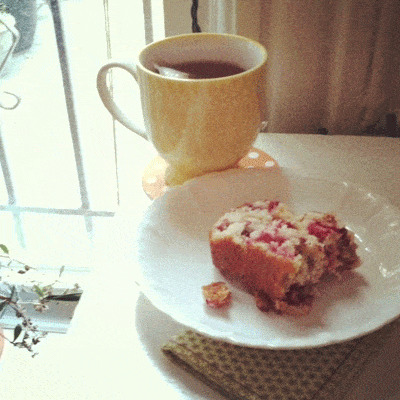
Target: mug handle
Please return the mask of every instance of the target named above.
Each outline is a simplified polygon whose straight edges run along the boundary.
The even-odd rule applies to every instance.
[[[97,75],[97,89],[100,97],[103,103],[112,116],[124,126],[147,140],[147,135],[145,130],[125,115],[114,100],[107,84],[107,75],[109,70],[113,68],[120,68],[126,71],[138,82],[138,78],[135,64],[119,61],[110,61],[103,65],[100,69]]]

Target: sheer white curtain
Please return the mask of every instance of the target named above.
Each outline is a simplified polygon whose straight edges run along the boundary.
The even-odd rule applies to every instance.
[[[299,132],[314,133],[320,128],[325,128],[332,134],[389,134],[385,127],[385,117],[391,113],[400,116],[400,32],[398,25],[400,18],[400,2],[396,0],[328,0],[319,2],[311,0],[199,0],[199,22],[203,31],[214,31],[240,34],[258,40],[266,46],[269,54],[269,65],[268,88],[269,96],[268,115],[268,131],[273,132]],[[166,35],[189,32],[190,28],[188,9],[192,0],[164,0]],[[176,20],[176,15],[182,15],[181,19]]]
[[[382,117],[391,112],[397,113],[400,106],[400,32],[398,28],[400,13],[400,2],[396,0],[345,0],[316,2],[311,0],[268,0],[260,2],[260,41],[264,43],[269,53],[269,131],[278,132],[303,132],[314,133],[319,127],[324,127],[332,134],[357,134],[368,133]]]

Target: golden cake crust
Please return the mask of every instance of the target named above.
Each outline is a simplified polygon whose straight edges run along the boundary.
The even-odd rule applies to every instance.
[[[222,274],[232,279],[238,279],[250,291],[255,294],[261,290],[273,298],[280,298],[284,296],[285,292],[285,282],[288,281],[289,276],[294,274],[296,270],[293,261],[273,254],[266,253],[259,248],[251,245],[244,247],[236,243],[230,238],[223,238],[225,239],[210,240],[210,246],[213,263],[220,270]],[[268,268],[264,267],[268,264]]]

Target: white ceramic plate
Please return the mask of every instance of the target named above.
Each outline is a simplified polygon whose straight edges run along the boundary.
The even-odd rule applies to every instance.
[[[400,314],[400,211],[391,205],[383,198],[354,185],[344,182],[335,182],[299,176],[288,170],[277,171],[249,170],[231,170],[226,172],[207,175],[167,192],[164,196],[154,201],[145,214],[138,233],[137,254],[140,270],[139,285],[146,296],[160,309],[179,322],[206,335],[236,344],[263,348],[290,349],[322,346],[354,338],[375,330],[394,319]],[[208,232],[213,223],[226,211],[245,202],[261,199],[279,200],[287,203],[294,212],[316,211],[333,212],[355,233],[362,264],[356,271],[348,273],[345,280],[332,282],[322,287],[320,296],[316,298],[312,312],[306,317],[288,317],[262,312],[255,306],[254,298],[240,288],[229,284],[233,294],[233,302],[230,308],[215,310],[205,306],[201,287],[214,281],[225,280],[213,266],[208,243]]]

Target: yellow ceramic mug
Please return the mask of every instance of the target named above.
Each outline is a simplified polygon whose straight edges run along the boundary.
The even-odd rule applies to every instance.
[[[266,67],[267,53],[264,47],[255,41],[236,35],[205,33],[196,33],[170,37],[149,45],[141,51],[137,64],[132,64],[117,60],[113,60],[102,66],[98,73],[97,86],[101,99],[111,114],[120,122],[128,128],[151,141],[159,153],[169,164],[166,175],[166,183],[172,186],[208,172],[226,169],[234,166],[247,153],[254,141],[264,120],[266,97]],[[141,128],[122,112],[113,99],[106,83],[107,72],[113,67],[119,67],[129,72],[139,84],[145,126],[145,130]],[[231,75],[214,78],[191,78],[183,79],[165,76],[158,73],[157,66],[173,67],[178,64],[199,62],[228,63],[239,67],[244,71]]]

